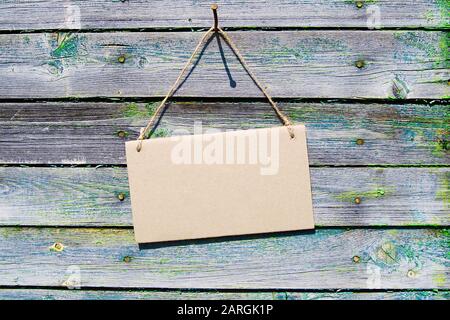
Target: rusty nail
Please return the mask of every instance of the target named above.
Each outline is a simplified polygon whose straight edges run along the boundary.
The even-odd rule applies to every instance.
[[[53,244],[50,248],[51,250],[59,252],[63,251],[64,247],[62,243],[57,242]]]
[[[356,255],[352,258],[352,259],[354,263],[359,263],[360,261],[360,257]]]
[[[359,138],[359,139],[356,140],[356,144],[359,145],[363,145],[364,143],[364,139]]]
[[[355,66],[360,69],[364,67],[365,65],[365,61],[363,60],[359,60],[355,62]]]
[[[218,29],[218,17],[217,12],[218,6],[217,4],[213,4],[212,3],[211,8],[213,12],[214,18],[214,30],[217,31]]]
[[[356,4],[357,8],[362,8],[363,6],[363,1],[356,1]]]
[[[119,193],[117,197],[120,201],[123,201],[125,198],[125,194],[123,193]]]
[[[360,197],[356,197],[354,200],[355,205],[356,204],[360,204],[361,202],[361,198]]]
[[[124,55],[122,55],[118,57],[118,62],[120,63],[124,63],[126,59]]]

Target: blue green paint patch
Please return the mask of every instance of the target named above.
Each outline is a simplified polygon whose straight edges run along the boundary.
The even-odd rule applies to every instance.
[[[169,129],[165,128],[157,128],[153,133],[149,133],[147,136],[147,138],[156,138],[167,137],[171,135],[171,131]]]
[[[439,68],[444,66],[447,64],[448,50],[443,48],[448,42],[448,36],[444,33],[413,32],[412,32],[413,31],[395,31],[393,37],[405,46],[398,46],[393,56],[404,63],[406,62],[415,63],[413,62],[424,63],[433,62],[433,68]]]
[[[58,42],[52,44],[52,47],[57,47],[50,52],[51,59],[46,63],[49,66],[48,71],[52,74],[59,75],[63,73],[64,69],[67,65],[78,63],[80,60],[81,55],[82,57],[81,51],[84,46],[85,36],[81,36],[74,34],[69,33],[67,34],[58,34],[58,39],[51,42]]]
[[[438,129],[436,132],[436,137],[433,142],[433,146],[434,146],[432,153],[434,156],[441,157],[448,155],[449,150],[450,132],[447,127],[447,129]]]
[[[444,68],[448,68],[450,67],[449,56],[449,48],[450,42],[449,38],[450,36],[448,33],[444,33],[441,37],[439,43],[439,45],[441,52],[443,62],[443,66]]]
[[[147,118],[151,117],[154,113],[156,109],[157,105],[157,103],[148,103],[143,106],[138,105],[137,103],[132,102],[130,103],[126,103],[122,111],[122,115],[125,117],[130,118]]]
[[[78,54],[80,46],[80,41],[84,38],[73,34],[65,34],[62,39],[59,43],[56,49],[55,49],[51,52],[51,56],[57,58],[61,58],[74,57]]]
[[[436,0],[436,3],[438,7],[440,13],[441,19],[441,23],[440,21],[439,27],[444,28],[449,28],[450,26],[450,17],[449,13],[450,9],[450,2],[447,0]]]
[[[436,193],[436,199],[442,200],[444,205],[444,208],[449,209],[450,209],[450,172],[446,172],[444,175],[439,178],[440,185],[438,190]]]
[[[401,139],[407,143],[410,141],[414,141],[414,145],[426,148],[431,152],[434,157],[443,157],[449,154],[448,153],[450,134],[450,117],[449,106],[437,105],[430,105],[423,108],[415,108],[411,113],[411,107],[407,106],[402,108],[398,118],[395,118],[385,121],[393,127],[401,130]]]
[[[319,107],[307,105],[305,104],[287,111],[289,118],[298,123],[308,123],[308,128],[325,129],[349,128],[354,126],[354,121],[340,110],[327,109],[323,109]],[[359,119],[359,125],[364,126],[368,125],[372,122],[370,118]],[[272,118],[277,119],[273,112],[264,113],[264,118]]]
[[[393,188],[379,187],[374,189],[366,191],[349,191],[340,193],[334,196],[335,199],[344,202],[354,202],[356,198],[359,198],[363,200],[366,199],[375,199],[385,197],[391,195],[393,192]]]
[[[432,276],[433,282],[436,286],[440,287],[444,287],[445,286],[447,282],[447,278],[445,274],[441,273],[440,274],[436,274]]]

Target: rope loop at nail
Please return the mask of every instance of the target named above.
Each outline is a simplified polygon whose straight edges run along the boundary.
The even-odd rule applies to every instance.
[[[151,129],[157,118],[165,106],[167,101],[175,92],[182,78],[193,61],[198,52],[199,52],[202,45],[212,34],[216,34],[222,37],[224,40],[232,50],[247,73],[259,89],[265,96],[283,125],[287,127],[291,139],[295,138],[294,131],[291,126],[291,122],[287,116],[280,110],[268,92],[266,87],[261,83],[260,83],[255,74],[251,71],[249,66],[244,59],[237,47],[225,31],[222,30],[218,25],[217,10],[218,6],[214,3],[211,7],[214,15],[214,24],[201,38],[193,52],[174,83],[169,90],[164,98],[156,109],[154,113],[145,128],[141,129],[141,131],[136,149],[139,153],[142,148],[142,140],[144,140],[147,132]]]

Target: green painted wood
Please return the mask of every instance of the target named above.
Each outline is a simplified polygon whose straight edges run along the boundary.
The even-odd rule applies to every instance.
[[[220,24],[227,27],[299,27],[359,27],[363,28],[384,27],[408,27],[445,28],[449,26],[447,1],[415,0],[414,5],[398,0],[362,1],[363,5],[360,9],[353,0],[346,0],[244,1],[220,0],[219,5]],[[63,0],[43,1],[33,0],[29,1],[5,0],[0,3],[0,30],[76,29],[127,28],[191,27],[210,27],[212,18],[210,7],[211,1],[192,1],[188,0],[168,1],[115,1],[95,0],[91,1],[73,0],[69,2]],[[380,25],[373,25],[379,11]]]
[[[45,286],[68,287],[81,283],[81,287],[171,288],[258,289],[383,289],[449,289],[448,230],[404,229],[381,230],[375,229],[320,229],[311,234],[244,239],[231,241],[184,243],[172,246],[138,248],[131,229],[0,228],[0,268],[2,272],[0,286]],[[62,250],[56,251],[53,243],[59,243]]]
[[[250,66],[274,97],[411,99],[416,98],[444,99],[449,97],[448,77],[448,34],[444,32],[399,31],[242,31],[229,33]],[[201,36],[201,32],[109,32],[105,33],[74,33],[0,34],[0,98],[128,97],[159,97],[164,96],[188,58]],[[186,81],[177,92],[177,96],[202,97],[258,97],[262,96],[226,44],[218,37],[213,37],[203,51]]]
[[[313,202],[316,226],[450,226],[449,205],[449,191],[450,168],[311,168]],[[21,168],[8,167],[0,169],[0,226],[131,226],[131,212],[126,168]],[[121,202],[117,196],[122,193],[125,197]],[[355,198],[359,198],[361,203],[355,204]],[[154,190],[149,196],[157,194]]]
[[[211,300],[317,300],[425,300],[448,300],[450,296],[448,291],[430,291],[358,292],[257,292],[201,291],[137,291],[129,290],[125,291],[103,290],[76,290],[34,289],[0,289],[0,300],[21,300],[25,299],[30,300],[125,300],[129,299],[164,300],[188,300],[192,299]]]
[[[426,164],[448,164],[450,160],[448,148],[450,106],[443,104],[372,104],[325,102],[321,103],[280,103],[280,107],[297,123],[305,123],[307,128],[309,160],[311,165]],[[155,110],[157,103],[54,103],[0,103],[0,163],[20,164],[125,164],[124,141],[136,139],[140,128],[145,125]],[[157,136],[168,136],[193,132],[195,121],[202,122],[203,129],[243,129],[281,125],[269,104],[263,102],[251,103],[207,102],[179,102],[168,107],[156,131]],[[121,132],[125,137],[118,137]]]

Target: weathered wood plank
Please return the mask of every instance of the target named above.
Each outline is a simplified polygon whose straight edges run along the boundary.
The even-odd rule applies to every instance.
[[[309,159],[311,165],[417,164],[450,164],[448,145],[450,137],[450,105],[347,104],[327,102],[323,103],[280,103],[280,107],[297,123],[305,123],[307,127]],[[124,141],[136,139],[140,128],[144,126],[153,113],[156,104],[126,103],[8,103],[0,104],[0,162],[18,164],[125,164]],[[191,102],[170,104],[156,131],[159,136],[180,134],[180,130],[187,130],[192,133],[195,121],[201,121],[204,129],[243,129],[281,125],[268,104],[261,102],[255,103]],[[122,131],[124,138],[117,136]]]
[[[413,5],[400,0],[363,1],[363,5],[360,9],[353,0],[339,0],[251,1],[241,0],[239,1],[223,0],[219,2],[220,21],[223,26],[230,27],[254,26],[271,27],[360,27],[364,28],[383,27],[407,27],[448,28],[448,6],[445,1],[415,0]],[[73,0],[69,2],[64,0],[42,1],[35,0],[27,1],[4,0],[0,4],[0,30],[76,29],[174,27],[210,27],[212,18],[210,7],[211,1],[192,1],[188,0],[168,1],[111,1],[99,0],[89,1]],[[373,25],[379,11],[380,25]]]
[[[267,31],[229,32],[254,71],[267,86],[271,94],[277,97],[344,98],[427,98],[440,99],[449,97],[448,77],[448,34],[444,32],[406,31],[287,31],[283,32]],[[199,32],[113,32],[109,33],[93,33],[65,34],[61,33],[11,34],[0,35],[0,98],[50,98],[73,97],[148,97],[163,96],[174,81],[201,36]],[[206,97],[258,97],[262,96],[223,40],[214,36],[206,45],[188,79],[177,92],[177,96]]]
[[[228,241],[181,244],[176,246],[154,247],[140,250],[134,241],[132,229],[12,228],[0,228],[0,267],[2,271],[0,286],[73,286],[80,281],[81,287],[198,288],[299,289],[405,289],[409,288],[432,289],[449,289],[448,273],[449,267],[448,230],[400,229],[385,230],[369,229],[344,230],[334,229],[319,229],[313,234],[307,234]],[[55,242],[62,244],[64,250],[57,252],[51,249]]]
[[[446,226],[450,225],[449,206],[449,191],[450,168],[311,168],[314,213],[316,225],[321,226]],[[35,225],[48,226],[131,226],[131,213],[126,168],[25,168],[7,167],[0,170],[0,226],[31,226]],[[122,201],[117,198],[121,192],[126,198]],[[357,196],[362,203],[354,203]]]
[[[366,292],[255,292],[250,292],[208,291],[204,292],[198,291],[140,291],[88,290],[30,289],[0,289],[0,300],[106,300],[146,299],[155,300],[188,300],[192,299],[197,300],[278,300],[327,300],[331,299],[336,300],[448,300],[450,297],[449,291],[422,291]]]

